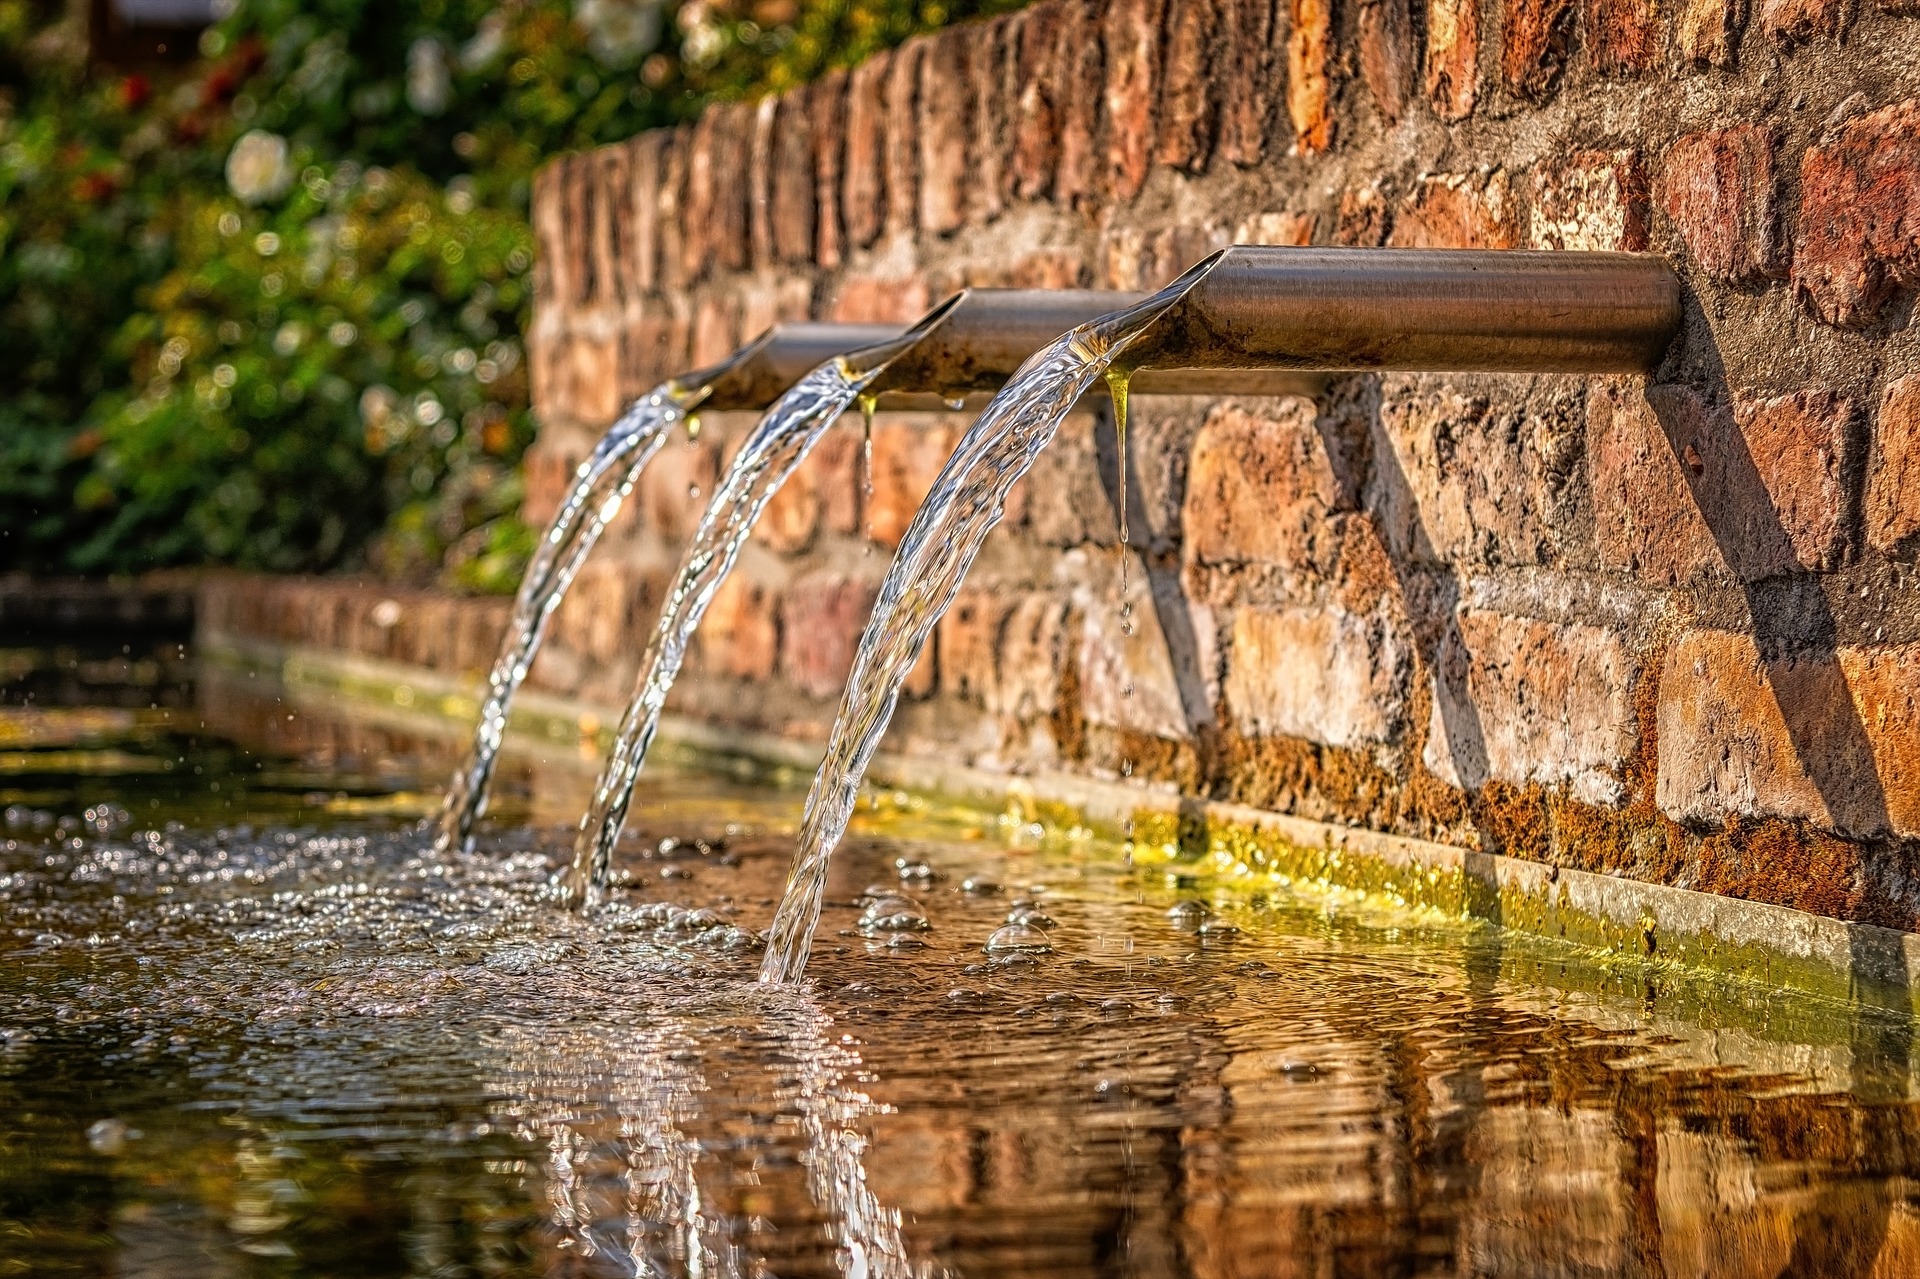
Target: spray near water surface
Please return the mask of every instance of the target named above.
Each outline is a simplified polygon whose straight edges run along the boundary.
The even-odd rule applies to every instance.
[[[571,487],[538,546],[525,575],[495,662],[469,754],[452,779],[438,822],[437,849],[469,848],[474,826],[486,812],[490,781],[499,753],[514,696],[528,674],[548,624],[582,565],[640,474],[676,424],[682,423],[711,385],[705,378],[685,381],[670,380],[634,402],[599,441],[590,457],[579,466]]]
[[[722,479],[683,558],[640,667],[634,694],[619,728],[611,756],[596,785],[592,805],[582,821],[571,864],[560,881],[567,902],[591,907],[604,896],[609,863],[668,694],[683,666],[689,642],[766,506],[841,414],[897,358],[943,319],[949,307],[940,307],[898,340],[826,361],[784,394],[756,425]]]
[[[852,816],[863,779],[896,706],[902,685],[933,629],[952,602],[990,530],[1003,518],[1005,497],[1055,435],[1066,414],[1127,348],[1185,296],[1208,269],[1204,263],[1137,306],[1075,328],[1029,358],[971,427],[940,474],[901,543],[859,647],[822,764],[809,795],[791,870],[774,920],[760,981],[785,985],[800,981],[806,967],[830,860]]]

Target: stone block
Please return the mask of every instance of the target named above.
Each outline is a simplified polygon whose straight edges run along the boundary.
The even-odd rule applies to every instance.
[[[842,155],[841,223],[848,246],[856,248],[868,246],[877,238],[886,221],[887,86],[891,77],[893,53],[879,53],[854,67],[849,74],[845,99],[844,147]]]
[[[1756,17],[1762,31],[1777,40],[1788,43],[1805,42],[1817,39],[1835,40],[1844,32],[1850,7],[1849,0],[1758,0]]]
[[[697,635],[700,665],[707,672],[732,678],[761,681],[772,679],[780,652],[779,597],[776,587],[736,568],[721,585],[710,604]]]
[[[1881,553],[1891,555],[1916,549],[1910,543],[1920,531],[1920,374],[1910,374],[1890,382],[1883,395],[1874,429],[1866,492],[1866,534],[1869,544]]]
[[[1697,629],[1680,636],[1666,655],[1659,691],[1657,801],[1666,814],[1688,825],[1710,827],[1768,818],[1806,821],[1844,835],[1863,838],[1920,835],[1920,644],[1841,648],[1828,652],[1763,655],[1748,635]]]
[[[808,112],[809,94],[796,90],[779,97],[772,142],[770,206],[769,214],[772,252],[779,261],[796,265],[813,260],[816,240],[815,210],[816,204],[815,145]]]
[[[1430,0],[1427,27],[1425,89],[1429,105],[1439,119],[1449,122],[1462,121],[1472,113],[1478,95],[1480,31],[1479,0]]]
[[[681,434],[669,438],[642,473],[638,485],[641,519],[647,529],[670,542],[685,543],[696,529],[712,497],[718,478],[720,459],[718,448],[708,433],[691,441]]]
[[[1659,7],[1654,0],[1585,0],[1583,7],[1582,36],[1597,70],[1607,75],[1637,75],[1651,70],[1659,63],[1661,51],[1661,27]]]
[[[1341,749],[1391,744],[1401,741],[1407,726],[1413,667],[1413,638],[1381,610],[1359,615],[1336,605],[1322,607],[1275,610],[1244,608],[1234,612],[1225,679],[1225,698],[1236,727],[1244,735],[1291,737]]]
[[[1661,206],[1700,267],[1713,279],[1731,282],[1749,281],[1780,273],[1785,263],[1779,220],[1774,134],[1769,127],[1744,125],[1683,136],[1670,146],[1661,164]]]
[[[1073,602],[1081,623],[1076,646],[1081,711],[1089,724],[1164,740],[1179,741],[1212,718],[1198,652],[1190,641],[1169,635],[1162,626],[1161,609],[1184,610],[1191,608],[1175,589],[1158,602],[1145,564],[1135,552],[1081,548],[1062,556],[1060,576],[1075,583]],[[1195,630],[1190,616],[1182,631]],[[1120,568],[1120,555],[1126,556],[1126,570]]]
[[[1535,172],[1530,228],[1531,247],[1536,249],[1640,252],[1648,247],[1648,184],[1637,154],[1630,150],[1612,151],[1579,151],[1541,165]]]
[[[996,590],[968,589],[961,592],[938,625],[941,688],[946,694],[984,706],[994,690],[1001,632],[1014,604]]]
[[[1233,244],[1293,246],[1307,246],[1313,243],[1315,219],[1311,214],[1281,211],[1256,214],[1242,222],[1233,234]]]
[[[921,173],[918,105],[921,69],[932,45],[927,37],[916,37],[895,48],[884,90],[885,116],[884,144],[885,208],[884,229],[895,234],[912,234],[918,222]]]
[[[835,699],[841,695],[878,593],[878,582],[823,571],[802,577],[788,586],[780,602],[780,666],[785,678],[799,690],[818,699]]]
[[[1573,0],[1505,0],[1500,68],[1503,87],[1518,97],[1535,102],[1544,100],[1556,90],[1568,59],[1576,14]]]
[[[1428,769],[1449,785],[1474,790],[1491,780],[1517,785],[1565,786],[1574,798],[1593,805],[1618,806],[1627,796],[1623,778],[1639,741],[1632,698],[1639,665],[1623,634],[1606,626],[1553,623],[1476,609],[1463,609],[1443,646],[1434,683],[1432,717],[1422,758]]]
[[[1066,547],[1089,543],[1112,545],[1118,542],[1118,524],[1110,495],[1102,480],[1101,454],[1104,445],[1109,473],[1112,466],[1112,425],[1089,412],[1075,412],[1064,420],[1052,443],[1038,456],[1023,483],[1026,492],[1025,519],[1028,536],[1045,545]]]
[[[1721,68],[1730,67],[1747,8],[1740,0],[1679,0],[1676,14],[1674,40],[1676,55],[1685,62]]]
[[[1007,178],[1009,196],[1028,199],[1043,198],[1050,192],[1059,155],[1059,136],[1063,112],[1057,98],[1060,86],[1056,71],[1060,56],[1057,45],[1063,23],[1064,5],[1058,1],[1034,5],[1017,15],[1013,105],[1010,123],[1011,142]]]
[[[984,701],[990,712],[1022,722],[1050,715],[1058,706],[1062,652],[1069,608],[1066,601],[1047,593],[1031,593],[1018,596],[998,627],[998,650]]]
[[[1911,287],[1920,277],[1920,102],[1910,100],[1851,120],[1805,153],[1801,168],[1801,202],[1796,226],[1792,278],[1797,296],[1827,323],[1855,327],[1874,323],[1897,288]]]
[[[866,512],[866,535],[888,549],[896,548],[965,428],[942,414],[880,414],[875,416],[872,432],[872,485]]]
[[[948,28],[930,44],[919,61],[918,111],[919,228],[939,236],[958,230],[966,221],[968,186],[981,179],[970,156],[975,69],[969,56],[976,29],[969,26]]]
[[[1394,220],[1387,242],[1394,247],[1423,248],[1473,248],[1500,249],[1516,247],[1519,238],[1518,215],[1505,171],[1494,169],[1469,173],[1425,175],[1418,180],[1406,205]]]
[[[1193,444],[1183,511],[1184,552],[1190,572],[1249,564],[1297,571],[1330,563],[1340,531],[1329,519],[1335,512],[1354,509],[1354,498],[1345,458],[1336,463],[1316,430],[1316,409],[1312,400],[1287,400],[1277,415],[1257,415],[1230,404],[1212,409]]]
[[[1105,10],[1102,34],[1105,57],[1104,97],[1106,126],[1105,174],[1108,192],[1115,200],[1130,201],[1146,182],[1155,142],[1156,110],[1160,88],[1160,29],[1167,0],[1109,0]]]
[[[1214,79],[1210,57],[1225,17],[1220,0],[1168,0],[1164,76],[1154,157],[1158,163],[1188,173],[1204,172],[1213,151],[1218,122],[1220,86]]]
[[[1397,123],[1405,113],[1412,93],[1417,59],[1409,0],[1363,0],[1359,12],[1360,62],[1362,77],[1383,119],[1389,124]]]
[[[1105,153],[1101,147],[1101,108],[1105,98],[1105,51],[1102,35],[1102,10],[1096,0],[1071,0],[1065,7],[1056,41],[1053,98],[1058,110],[1058,150],[1052,186],[1053,201],[1061,207],[1078,208],[1090,204],[1100,192],[1100,179],[1105,170]]]
[[[918,319],[929,308],[931,300],[927,283],[919,278],[880,278],[857,276],[843,279],[829,311],[831,320],[848,323],[886,323],[909,324]]]
[[[1334,37],[1332,0],[1288,0],[1291,20],[1287,49],[1288,75],[1286,93],[1288,113],[1294,127],[1296,147],[1302,154],[1313,154],[1329,150],[1333,140],[1334,124],[1332,114]]]
[[[837,68],[826,73],[807,90],[807,115],[811,128],[813,147],[812,159],[815,188],[813,262],[825,271],[839,268],[844,256],[844,236],[842,210],[844,156],[847,143],[848,72]]]
[[[1243,168],[1257,165],[1265,154],[1270,119],[1274,111],[1277,52],[1276,43],[1285,38],[1276,22],[1275,0],[1222,0],[1221,14],[1224,52],[1219,61],[1219,83],[1232,89],[1224,92],[1218,110],[1218,149],[1222,158]]]

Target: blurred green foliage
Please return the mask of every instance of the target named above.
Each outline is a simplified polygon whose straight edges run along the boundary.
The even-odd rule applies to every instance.
[[[779,89],[960,16],[1012,6],[1013,0],[692,0],[670,13],[656,0],[232,0],[189,66],[132,72],[88,65],[82,4],[0,0],[0,320],[14,347],[0,367],[0,570],[113,572],[207,562],[293,572],[351,566],[478,591],[512,590],[534,538],[517,520],[519,457],[532,436],[523,348],[533,248],[526,212],[532,173],[543,158],[691,116],[708,100]]]

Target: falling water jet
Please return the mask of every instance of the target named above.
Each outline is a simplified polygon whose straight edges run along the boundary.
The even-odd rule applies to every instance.
[[[807,368],[832,355],[897,336],[898,331],[884,326],[808,325],[776,326],[719,364],[671,379],[635,401],[597,443],[590,457],[577,468],[573,483],[537,547],[522,582],[493,667],[470,751],[452,779],[437,822],[436,849],[470,848],[474,827],[487,810],[491,781],[514,697],[530,670],[549,623],[585,561],[641,473],[677,424],[684,422],[690,436],[698,429],[694,409],[704,402],[727,408],[742,402],[765,404]]]
[[[1653,369],[1680,326],[1679,281],[1657,257],[1626,254],[1236,248],[1216,253],[1152,298],[1113,315],[1083,323],[1028,360],[962,440],[911,524],[882,587],[809,798],[787,885],[775,917],[760,980],[769,983],[796,983],[804,973],[830,858],[852,815],[862,780],[895,708],[903,681],[1002,511],[1007,492],[1031,466],[1076,400],[1121,356],[1168,389],[1227,390],[1234,379],[1221,373],[1254,369],[1607,372]]]
[[[930,313],[906,333],[881,344],[828,359],[781,396],[746,439],[717,487],[681,562],[640,665],[634,693],[578,833],[571,863],[558,880],[562,898],[570,904],[592,906],[603,896],[611,857],[668,694],[684,662],[688,644],[767,504],[850,403],[862,395],[888,366],[938,327],[961,300],[958,295]]]

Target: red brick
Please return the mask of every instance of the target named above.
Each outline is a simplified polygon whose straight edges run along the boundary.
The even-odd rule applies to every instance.
[[[1223,87],[1214,77],[1209,55],[1225,17],[1219,0],[1170,0],[1165,54],[1164,87],[1159,110],[1158,136],[1154,157],[1158,163],[1187,172],[1203,172],[1212,154],[1218,122],[1219,95]]]
[[[886,91],[892,68],[892,53],[877,54],[852,69],[847,84],[841,210],[845,237],[851,247],[865,247],[876,239],[885,223],[886,173]]]
[[[730,291],[722,293],[709,293],[701,298],[696,305],[693,321],[691,359],[694,367],[705,367],[720,362],[737,349],[741,342],[740,324],[741,310],[738,297]]]
[[[822,572],[805,576],[788,587],[780,603],[780,666],[786,678],[800,691],[820,699],[838,698],[843,689],[879,591],[875,582]]]
[[[1874,322],[1897,288],[1920,282],[1920,103],[1911,100],[1852,120],[1805,154],[1801,169],[1801,199],[1792,272],[1796,293],[1811,310],[1831,324],[1859,327]]]
[[[1359,16],[1360,62],[1362,76],[1383,118],[1390,124],[1398,122],[1405,112],[1409,101],[1416,64],[1413,29],[1408,0],[1363,0]]]
[[[805,274],[794,273],[762,278],[739,289],[740,307],[739,332],[742,342],[750,341],[777,323],[805,321],[812,315],[813,283]]]
[[[972,34],[972,91],[969,95],[968,149],[973,158],[973,171],[963,185],[967,219],[976,224],[993,221],[1004,211],[1010,176],[1014,106],[1018,91],[1018,38],[1024,15],[1015,13],[969,28]]]
[[[815,233],[813,261],[826,271],[838,268],[843,260],[842,165],[847,133],[848,73],[838,69],[828,72],[807,91],[807,115],[812,128],[815,189],[814,207]]]
[[[919,224],[922,230],[943,235],[958,229],[965,223],[968,185],[983,179],[974,170],[969,151],[974,87],[970,49],[975,29],[969,25],[944,30],[926,50],[919,63]]]
[[[1710,277],[1725,281],[1748,281],[1781,272],[1785,262],[1779,231],[1774,135],[1769,128],[1749,125],[1683,136],[1669,148],[1662,163],[1661,205],[1697,262]]]
[[[733,678],[764,681],[773,677],[780,649],[779,592],[770,584],[753,579],[748,573],[735,569],[719,587],[696,634],[702,668],[712,673]]]
[[[1431,110],[1443,121],[1458,122],[1471,114],[1477,100],[1480,35],[1478,0],[1431,0],[1428,13],[1425,88]]]
[[[1095,0],[1073,0],[1064,8],[1056,45],[1053,99],[1058,111],[1058,154],[1052,186],[1053,199],[1061,207],[1076,208],[1088,204],[1098,193],[1104,155],[1100,150],[1100,110],[1105,84],[1104,49],[1101,38],[1101,11]]]
[[[619,393],[617,341],[575,334],[563,346],[559,393],[548,398],[557,402],[563,412],[581,422],[597,426],[609,425],[623,408]]]
[[[1221,0],[1224,53],[1220,60],[1219,80],[1223,100],[1219,108],[1219,150],[1222,157],[1234,164],[1247,168],[1258,164],[1264,156],[1270,118],[1273,114],[1277,58],[1276,40],[1283,38],[1276,28],[1275,0]]]
[[[1282,211],[1255,214],[1240,225],[1234,233],[1233,243],[1251,245],[1305,246],[1312,245],[1316,219],[1310,214]]]
[[[919,215],[920,151],[918,103],[921,66],[929,53],[930,41],[923,37],[907,41],[895,50],[885,89],[885,127],[884,160],[886,203],[885,229],[895,233],[912,233]]]
[[[1276,736],[1303,739],[1328,746],[1348,748],[1397,743],[1406,731],[1413,669],[1411,636],[1379,609],[1363,615],[1332,605],[1313,609],[1240,609],[1234,614],[1225,681],[1225,699],[1239,732],[1256,737]]]
[[[1784,42],[1801,42],[1816,39],[1835,39],[1842,34],[1847,20],[1848,0],[1759,0],[1756,16],[1762,30],[1769,35]]]
[[[1331,0],[1288,0],[1291,19],[1288,44],[1287,108],[1294,127],[1297,149],[1306,155],[1328,150],[1333,140],[1332,97],[1333,14]]]
[[[1581,151],[1544,164],[1535,171],[1530,231],[1533,249],[1644,252],[1648,242],[1648,196],[1645,175],[1636,152],[1624,151]]]
[[[1622,778],[1637,749],[1638,735],[1632,700],[1639,665],[1621,633],[1609,627],[1553,623],[1476,609],[1463,609],[1445,655],[1451,689],[1464,691],[1470,710],[1453,701],[1460,693],[1436,686],[1423,763],[1447,784],[1475,790],[1489,780],[1519,785],[1566,786],[1576,799],[1594,805],[1617,806],[1627,797]]]
[[[872,489],[865,520],[868,536],[886,548],[896,548],[959,438],[964,427],[939,414],[879,414],[872,427]]]
[[[822,525],[847,534],[858,530],[857,470],[860,450],[857,430],[843,426],[830,430],[783,486],[774,494],[753,531],[755,540],[782,554],[796,554],[809,548]]]
[[[925,313],[930,304],[929,291],[925,281],[918,279],[855,277],[842,281],[839,291],[830,309],[830,318],[836,322],[853,323],[911,323]]]
[[[1501,70],[1503,86],[1516,95],[1536,102],[1549,96],[1556,88],[1567,61],[1575,16],[1573,0],[1505,0],[1502,36]]]
[[[1353,509],[1353,496],[1315,428],[1316,410],[1312,400],[1287,400],[1276,416],[1261,416],[1232,405],[1217,406],[1210,413],[1193,443],[1182,517],[1188,573],[1204,579],[1207,569],[1251,564],[1287,570],[1328,563],[1339,532],[1329,519],[1334,512]],[[1198,581],[1189,587],[1204,598],[1209,594]]]
[[[692,142],[691,126],[681,126],[663,136],[660,153],[660,174],[656,212],[658,289],[670,293],[683,287],[687,281],[688,235],[687,229],[689,160]]]
[[[994,687],[1001,630],[1013,606],[999,591],[971,589],[962,591],[938,624],[941,686],[945,693],[984,706]]]
[[[688,275],[697,276],[703,263],[718,269],[737,270],[749,265],[749,200],[748,175],[757,109],[754,103],[731,103],[709,109],[696,125],[689,165],[688,244],[699,246],[699,253],[689,257]],[[706,128],[704,154],[702,148],[702,128]],[[703,159],[705,183],[702,187]]]
[[[1112,545],[1118,542],[1118,522],[1101,476],[1098,447],[1103,436],[1111,446],[1111,427],[1090,412],[1075,412],[1064,419],[1053,442],[1039,455],[1025,480],[1027,499],[1024,515],[1028,536],[1041,544],[1066,547],[1087,543]]]
[[[633,227],[630,217],[632,176],[629,149],[623,145],[602,147],[595,152],[594,179],[598,188],[598,203],[602,213],[598,224],[595,246],[596,272],[602,282],[603,300],[617,305],[628,301],[635,249],[632,240]]]
[[[1055,70],[1059,60],[1057,43],[1064,16],[1064,6],[1057,2],[1038,4],[1016,15],[1015,92],[1010,129],[1012,137],[1007,178],[1009,195],[1030,199],[1043,198],[1050,192],[1059,155],[1059,136],[1063,112],[1058,101],[1060,82]]]
[[[1659,62],[1661,30],[1658,12],[1654,0],[1585,0],[1583,8],[1582,37],[1592,56],[1595,67],[1604,74],[1633,75],[1651,70]]]
[[[624,395],[630,399],[693,365],[691,358],[691,317],[685,313],[686,298],[677,296],[647,309],[633,324],[622,329],[619,335],[619,382]]]
[[[1333,237],[1334,244],[1349,247],[1377,247],[1385,243],[1389,235],[1390,216],[1384,195],[1377,184],[1362,189],[1343,191],[1336,216]]]
[[[1119,557],[1111,549],[1078,548],[1062,556],[1062,573],[1082,585],[1075,598],[1081,624],[1077,648],[1080,710],[1089,724],[1166,740],[1182,740],[1213,717],[1211,704],[1199,696],[1191,707],[1182,695],[1180,677],[1152,595],[1151,580],[1138,553],[1123,549],[1128,567],[1122,575]]]
[[[1712,533],[1696,504],[1688,477],[1637,379],[1597,380],[1589,390],[1587,460],[1598,554],[1603,567],[1630,572],[1656,584],[1676,587],[1710,575],[1724,566]]]
[[[772,143],[770,209],[771,250],[780,261],[793,264],[809,263],[814,256],[816,234],[815,217],[816,195],[815,158],[816,143],[808,116],[808,94],[804,91],[793,91],[779,98]]]
[[[1030,720],[1050,714],[1058,705],[1062,656],[1068,610],[1067,602],[1046,594],[1036,593],[1018,597],[1000,628],[997,658],[986,702],[989,712],[1017,720]]]
[[[628,293],[637,297],[653,292],[659,285],[658,257],[659,251],[659,190],[662,177],[661,155],[665,134],[655,129],[639,135],[629,143],[629,198],[626,215],[631,240],[627,282]]]
[[[1228,228],[1175,223],[1156,231],[1145,247],[1141,266],[1140,287],[1154,289],[1163,287],[1214,252],[1226,247],[1233,241]]]
[[[638,485],[641,517],[648,530],[671,542],[684,542],[692,535],[710,502],[719,474],[719,450],[709,437],[689,441],[682,435],[669,438],[642,474]]]
[[[564,278],[570,288],[564,295],[575,307],[591,307],[598,297],[599,290],[592,247],[597,214],[595,191],[591,181],[592,159],[591,154],[578,154],[565,158],[558,183],[562,221],[559,233],[562,261],[566,263]]]
[[[1842,646],[1836,652],[1763,656],[1748,635],[1698,629],[1684,634],[1667,653],[1659,691],[1657,801],[1668,815],[1689,825],[1712,826],[1766,818],[1802,820],[1854,837],[1920,834],[1920,645]]]
[[[779,100],[770,94],[755,102],[752,118],[746,179],[749,221],[749,263],[757,271],[763,271],[774,264],[773,220],[774,140]]]
[[[1090,273],[1081,251],[1070,249],[1042,249],[1022,256],[1012,264],[1006,273],[1006,287],[1030,289],[1068,289],[1085,287]]]
[[[1147,178],[1154,148],[1161,59],[1160,30],[1166,0],[1108,0],[1103,27],[1106,79],[1104,89],[1107,130],[1107,185],[1114,199],[1126,201],[1136,196]]]
[[[1920,532],[1920,374],[1911,374],[1890,382],[1884,393],[1875,426],[1866,497],[1866,531],[1868,543],[1884,554],[1895,554]]]
[[[542,529],[551,521],[572,482],[575,469],[591,448],[594,437],[588,431],[549,421],[528,448],[523,459],[524,495],[520,514],[523,522]]]
[[[861,505],[864,482],[864,455],[863,432],[859,425],[843,422],[827,432],[801,469],[810,474],[813,488],[821,504],[821,520],[828,530],[842,534],[854,534],[862,531]]]
[[[541,166],[534,174],[530,199],[530,218],[536,242],[536,257],[534,275],[534,307],[536,315],[552,314],[560,308],[562,298],[570,295],[562,236],[565,220],[561,188],[564,180],[566,157],[559,157]]]
[[[1738,0],[1680,0],[1675,27],[1675,50],[1685,62],[1722,68],[1731,66],[1735,47],[1747,7]]]
[[[1419,179],[1408,206],[1394,220],[1388,243],[1395,247],[1504,249],[1515,247],[1518,241],[1517,215],[1505,171],[1495,170],[1469,174],[1428,175]]]

